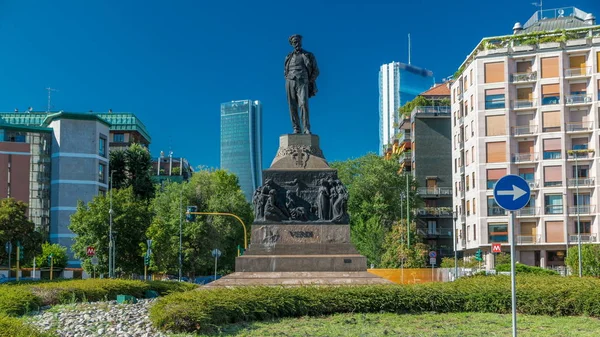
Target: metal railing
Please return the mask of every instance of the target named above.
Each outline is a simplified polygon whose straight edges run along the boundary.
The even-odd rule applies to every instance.
[[[563,205],[547,205],[546,207],[545,205],[545,210],[544,214],[563,214]]]
[[[398,138],[400,143],[407,141],[410,142],[411,140],[411,133],[409,132],[403,132]]]
[[[445,217],[451,217],[452,215],[452,209],[449,207],[423,207],[425,208],[421,208],[417,209],[417,215],[422,216],[426,216]]]
[[[585,66],[587,67],[583,67],[571,68],[565,69],[565,77],[584,76],[590,75],[591,73],[591,66]]]
[[[593,178],[588,177],[585,177],[581,178],[571,178],[567,179],[567,183],[569,187],[593,187],[595,184],[595,179]]]
[[[506,210],[500,207],[494,206],[492,207],[488,207],[488,216],[505,216],[506,214]]]
[[[537,79],[537,70],[532,72],[515,73],[511,74],[511,82],[525,82],[536,81]]]
[[[401,163],[405,161],[409,161],[412,160],[412,151],[404,151],[399,157],[399,162]]]
[[[517,244],[535,244],[542,243],[542,240],[541,235],[517,235]]]
[[[581,242],[588,243],[592,243],[597,242],[597,236],[596,234],[582,233],[581,236]],[[574,242],[578,242],[578,235],[576,234],[570,234],[569,236],[569,240],[572,244]]]
[[[569,160],[580,159],[586,159],[593,158],[594,156],[594,150],[588,149],[584,150],[575,150],[567,151],[567,157]]]
[[[595,205],[580,205],[576,206],[569,206],[569,216],[574,216],[584,214],[590,214],[595,212]]]
[[[425,236],[437,236],[450,237],[452,234],[452,229],[450,228],[434,228],[436,229],[428,228],[417,228],[417,232],[422,235]]]
[[[537,106],[537,100],[535,99],[523,99],[519,100],[513,100],[512,103],[512,108],[515,109],[521,109],[532,108]]]
[[[452,188],[450,187],[421,187],[417,188],[417,194],[421,196],[451,196],[452,194]]]
[[[537,207],[525,207],[517,211],[516,215],[517,217],[534,216],[538,216],[539,214],[539,208]]]
[[[591,94],[576,94],[572,95],[566,95],[565,98],[565,102],[567,105],[576,104],[581,104],[592,103],[593,99]]]
[[[515,126],[512,128],[512,132],[513,136],[530,135],[536,133],[537,133],[537,125],[527,125],[525,126]]]
[[[539,180],[526,180],[529,185],[530,189],[538,189],[539,187]]]
[[[591,131],[593,128],[593,122],[591,121],[587,121],[583,122],[567,122],[566,125],[566,131],[569,132],[587,131]]]
[[[451,113],[451,108],[448,106],[418,106],[413,109],[411,113],[411,116],[418,115],[441,116],[449,116]]]
[[[536,161],[538,160],[538,156],[537,152],[533,152],[535,153],[523,153],[513,154],[512,157],[512,161],[515,163],[529,162]]]

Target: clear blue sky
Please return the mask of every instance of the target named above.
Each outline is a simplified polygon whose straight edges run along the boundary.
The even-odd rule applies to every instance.
[[[42,112],[47,106],[46,86],[59,89],[53,96],[54,109],[69,111],[132,111],[145,122],[152,137],[151,149],[153,156],[172,147],[175,155],[188,157],[193,165],[219,166],[220,103],[233,100],[250,99],[262,101],[264,108],[263,166],[268,167],[277,150],[279,134],[291,132],[283,81],[283,61],[290,48],[287,37],[296,33],[304,35],[304,47],[316,55],[321,72],[318,95],[310,101],[312,132],[319,135],[324,153],[328,160],[343,160],[378,151],[378,69],[381,64],[393,61],[407,62],[407,33],[412,36],[412,64],[432,70],[437,81],[452,74],[483,37],[510,34],[516,20],[524,24],[537,8],[529,0],[483,1],[479,0],[435,1],[405,1],[395,0],[249,1],[65,0],[0,0],[0,111],[25,110],[29,105]],[[544,0],[544,8],[575,6],[600,18],[600,2],[596,0]]]

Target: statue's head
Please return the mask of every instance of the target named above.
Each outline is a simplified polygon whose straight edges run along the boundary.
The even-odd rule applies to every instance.
[[[289,44],[293,46],[295,50],[300,50],[302,46],[302,36],[298,34],[295,34],[289,37]]]

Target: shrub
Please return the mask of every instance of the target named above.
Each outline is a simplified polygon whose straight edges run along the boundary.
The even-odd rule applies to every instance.
[[[0,336],[7,337],[50,337],[55,336],[50,333],[43,333],[36,330],[36,329],[25,324],[19,319],[0,315]]]
[[[585,276],[600,276],[600,246],[593,244],[582,244],[582,274]],[[565,261],[568,266],[572,271],[573,275],[578,275],[579,271],[578,254],[578,246],[574,246],[569,249]]]
[[[41,300],[35,296],[31,291],[21,286],[0,286],[0,315],[4,314],[13,316],[16,315],[20,315],[32,310],[37,310],[41,304]],[[0,336],[4,336],[1,333]]]
[[[150,317],[154,325],[162,329],[180,332],[214,332],[219,325],[244,321],[262,320],[286,317],[313,316],[352,312],[373,312],[416,313],[433,311],[438,312],[475,312],[510,313],[511,307],[510,276],[489,276],[465,278],[449,283],[432,283],[415,285],[315,287],[255,287],[214,289],[173,294],[162,298],[150,309]],[[569,278],[554,276],[520,275],[517,280],[518,306],[519,313],[541,315],[577,315],[600,316],[600,280],[589,278]]]
[[[515,263],[515,269],[516,273],[525,273],[537,275],[559,275],[558,272],[538,267],[531,266],[519,263]],[[511,267],[510,263],[507,264],[500,264],[496,265],[496,272],[511,272]]]

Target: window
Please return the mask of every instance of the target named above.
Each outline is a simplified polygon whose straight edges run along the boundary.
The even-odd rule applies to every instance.
[[[587,73],[586,63],[586,59],[585,55],[578,55],[574,56],[570,56],[569,59],[569,68],[565,73],[566,76],[573,76],[586,75]]]
[[[506,119],[504,115],[497,115],[495,116],[486,116],[486,136],[493,136],[506,135]]]
[[[491,83],[504,82],[504,62],[496,62],[494,63],[486,63],[484,67],[485,74],[484,75],[485,78],[484,83]]]
[[[113,135],[113,142],[120,143],[125,142],[125,138],[123,133],[116,133],[114,134]]]
[[[486,162],[489,163],[502,162],[506,162],[506,144],[503,140],[502,142],[492,142],[486,143]]]
[[[466,191],[469,191],[470,182],[470,178],[469,175],[467,175],[465,181]]]
[[[565,242],[564,237],[564,231],[563,222],[561,221],[547,221],[545,222],[546,228],[546,242],[548,243],[552,243]]]
[[[500,88],[496,89],[489,89],[485,90],[485,110],[492,109],[498,109],[505,108],[505,92],[504,88]]]
[[[542,116],[543,118],[543,132],[553,132],[560,131],[561,129],[561,116],[560,111],[545,111]]]
[[[474,82],[473,71],[473,69],[470,69],[470,76],[471,80],[470,82],[470,86],[472,86]]]
[[[560,89],[559,84],[546,84],[541,86],[542,90],[542,105],[548,105],[559,104],[560,102]]]
[[[588,148],[588,139],[586,138],[573,138],[572,141],[572,147],[571,145],[572,150],[587,150]]]
[[[501,168],[497,169],[487,169],[487,189],[493,189],[497,181],[502,177],[506,175],[506,168]]]
[[[470,98],[470,111],[473,111],[474,102],[473,95],[471,95]]]
[[[100,163],[98,169],[98,181],[102,183],[106,183],[106,172],[105,168],[106,166],[104,164]]]
[[[599,74],[600,72],[600,52],[597,52],[597,56],[596,59],[597,61],[596,70]]]
[[[428,227],[428,233],[431,235],[436,235],[437,233],[437,221],[433,220],[429,220],[427,221]]]
[[[476,200],[474,197],[472,200],[472,212],[475,216],[476,212]]]
[[[576,165],[578,166],[573,166],[572,171],[572,177],[575,178],[589,178],[589,165]]]
[[[103,157],[106,157],[106,138],[102,137],[100,137],[99,140],[99,155]]]
[[[545,166],[544,169],[544,187],[557,187],[562,186],[562,167],[560,166]]]
[[[475,241],[477,238],[477,234],[476,234],[477,232],[476,227],[477,229],[476,225],[473,225],[473,240]],[[474,211],[473,213],[475,213]]]
[[[468,200],[466,201],[467,215],[470,215],[471,211],[470,200]]]
[[[544,139],[543,142],[543,159],[561,159],[562,155],[561,148],[561,139],[559,138],[554,138],[552,139]]]
[[[471,151],[471,162],[475,162],[475,151],[474,146],[472,146]]]
[[[580,222],[579,232],[578,229],[578,225],[577,221],[574,221],[573,226],[574,224],[573,233],[589,234],[591,233],[591,222],[587,220],[584,221],[580,221],[579,224]]]
[[[527,87],[525,88],[517,88],[517,101],[514,102],[514,108],[529,108],[533,106],[533,88],[531,87]]]
[[[522,74],[526,74],[531,72],[532,70],[532,62],[530,61],[523,61],[521,62],[517,62],[517,73]]]
[[[475,185],[475,172],[473,172],[472,176],[471,174],[472,182],[472,187],[474,190],[476,186]]]
[[[469,134],[470,136],[469,129],[469,125],[466,125],[465,128],[465,141],[469,139]]]
[[[544,196],[545,214],[563,214],[563,201],[562,194],[547,194]]]
[[[534,182],[534,168],[520,168],[519,171],[519,176],[525,180],[530,183]]]
[[[492,243],[504,243],[508,242],[508,225],[505,223],[490,223],[489,225],[488,223],[489,242]]]
[[[548,57],[546,58],[542,58],[541,61],[541,77],[544,78],[552,78],[559,77],[559,58],[557,57]]]
[[[474,121],[471,121],[471,136],[474,136],[475,134],[474,130],[475,132],[474,125]]]
[[[487,198],[487,202],[488,216],[504,216],[506,215],[506,211],[497,204],[493,196],[488,196]]]

